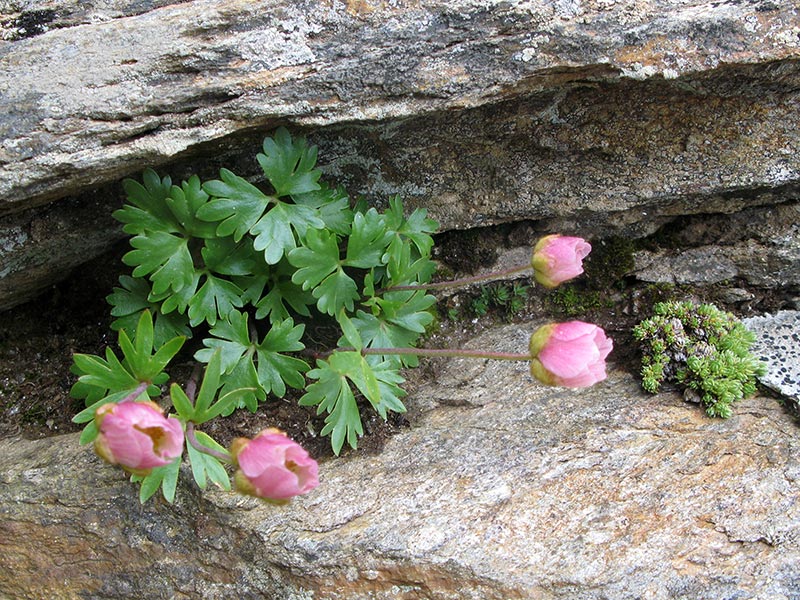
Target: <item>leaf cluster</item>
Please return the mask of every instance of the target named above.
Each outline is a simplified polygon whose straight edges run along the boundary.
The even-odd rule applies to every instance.
[[[472,299],[469,305],[471,313],[478,317],[483,317],[491,310],[497,310],[508,318],[518,313],[524,308],[528,298],[529,287],[519,282],[511,283],[494,283],[482,285],[477,293]]]
[[[75,370],[80,377],[74,393],[87,401],[87,410],[79,415],[88,422],[99,403],[121,400],[142,381],[148,380],[147,397],[156,397],[167,377],[162,370],[187,338],[195,338],[195,360],[207,364],[204,385],[195,401],[176,384],[170,390],[171,401],[183,420],[197,423],[245,407],[254,412],[268,397],[283,397],[291,387],[305,392],[299,402],[327,415],[323,434],[330,435],[334,452],[339,453],[345,441],[354,448],[363,431],[357,400],[363,399],[385,419],[387,411],[404,412],[401,368],[416,365],[416,356],[362,356],[361,348],[412,347],[433,320],[430,310],[436,299],[424,291],[391,291],[392,286],[428,283],[435,269],[430,257],[436,225],[421,208],[406,216],[400,198],[393,197],[384,212],[351,200],[344,190],[325,183],[316,165],[317,149],[281,128],[265,140],[257,158],[264,180],[252,181],[221,168],[218,179],[202,182],[196,175],[178,184],[147,169],[140,181],[129,179],[123,183],[128,203],[113,214],[132,238],[123,262],[132,268],[108,298],[125,358],[118,361],[110,350],[105,359],[76,355]],[[334,321],[342,331],[337,348],[308,348],[307,324],[312,318]],[[212,479],[213,465],[197,469],[198,482]],[[146,373],[140,369],[148,345],[154,358]],[[132,356],[125,352],[130,345],[137,349]],[[307,356],[319,356],[312,365]]]
[[[647,392],[656,393],[664,381],[671,381],[697,393],[710,416],[728,418],[732,413],[731,404],[739,399],[753,394],[756,390],[756,377],[764,373],[765,367],[749,352],[755,338],[733,314],[719,310],[715,305],[671,301],[655,304],[653,316],[639,323],[633,330],[633,336],[640,344],[642,355],[642,385]]]
[[[125,328],[119,332],[119,345],[122,351],[121,360],[111,349],[107,349],[105,358],[82,354],[74,355],[73,372],[79,376],[71,391],[72,395],[85,401],[86,408],[72,419],[77,423],[86,423],[80,439],[81,444],[93,442],[100,433],[94,419],[96,410],[102,405],[113,402],[150,400],[161,395],[161,386],[170,378],[164,370],[185,343],[185,337],[176,337],[155,349],[154,321],[148,309],[141,313],[133,333],[133,342]],[[247,390],[236,390],[230,394],[220,389],[221,355],[218,351],[210,359],[197,398],[191,388],[188,393],[175,382],[170,386],[170,399],[179,419],[185,424],[189,422],[201,424],[230,409]],[[172,503],[175,494],[180,458],[176,458],[171,464],[156,468],[146,475],[133,475],[131,480],[141,482],[140,499],[145,503],[160,487],[165,498]],[[201,488],[205,488],[209,480],[224,489],[230,489],[230,480],[222,463],[215,457],[199,452],[187,442],[188,456],[195,479]],[[225,450],[208,436],[200,432],[196,437],[201,444],[218,451]]]

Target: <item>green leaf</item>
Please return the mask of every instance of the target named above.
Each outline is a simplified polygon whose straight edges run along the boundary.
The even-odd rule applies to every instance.
[[[194,410],[195,416],[194,421],[199,424],[206,420],[205,414],[212,403],[220,386],[220,379],[222,374],[221,357],[221,351],[217,350],[212,355],[208,362],[202,382],[199,391],[195,400]]]
[[[163,314],[170,314],[176,311],[182,315],[188,310],[189,303],[196,293],[202,276],[199,272],[195,271],[189,284],[177,292],[168,291],[160,295],[151,292],[149,299],[153,302],[160,303],[160,312]],[[181,320],[188,323],[188,315],[187,318]]]
[[[238,286],[227,280],[207,274],[205,282],[198,292],[189,300],[189,306],[188,315],[192,326],[198,325],[202,322],[206,322],[213,326],[218,320],[229,314],[232,309],[242,307],[241,296],[243,292]]]
[[[131,481],[141,481],[140,496],[140,502],[143,504],[154,495],[157,490],[161,487],[163,496],[169,503],[173,503],[174,499],[181,460],[180,456],[174,459],[171,464],[155,468],[147,475],[143,477],[137,476],[132,476]]]
[[[399,374],[397,362],[388,360],[381,362],[372,362],[380,359],[375,356],[371,356],[366,359],[372,365],[379,388],[379,394],[375,402],[370,396],[368,398],[376,411],[382,418],[386,419],[388,411],[399,413],[405,413],[406,409],[401,399],[407,393],[398,385],[405,381],[403,377]]]
[[[170,397],[173,405],[178,415],[182,420],[187,421],[193,420],[195,416],[195,411],[192,403],[182,388],[178,384],[174,383],[170,386]]]
[[[328,360],[317,360],[317,368],[308,372],[308,378],[318,380],[307,387],[306,393],[298,402],[305,406],[317,406],[317,414],[328,412],[321,435],[330,434],[333,451],[338,455],[345,439],[352,448],[357,448],[357,437],[363,434],[363,428],[358,409],[350,383],[351,381],[382,417],[386,418],[387,410],[404,412],[405,408],[399,398],[406,393],[397,385],[403,381],[395,366],[387,361],[380,361],[373,357],[365,357],[354,351],[337,351],[332,353]]]
[[[436,232],[438,225],[434,220],[427,218],[425,209],[417,209],[406,219],[403,213],[403,206],[399,197],[395,196],[390,201],[390,207],[384,215],[391,238],[382,261],[386,264],[389,278],[388,285],[399,285],[413,283],[424,283],[429,281],[435,270],[435,264],[429,258],[434,239],[429,235]]]
[[[197,212],[198,218],[208,221],[215,221],[219,222],[216,233],[221,237],[232,235],[236,242],[240,241],[258,221],[271,203],[276,202],[275,198],[267,195],[244,179],[225,169],[220,169],[221,180],[210,181],[203,184],[203,190],[215,198],[200,208]]]
[[[83,430],[79,439],[79,445],[85,445],[94,441],[99,434],[99,430],[93,418],[86,426]]]
[[[250,304],[255,305],[262,297],[264,289],[270,284],[271,278],[271,274],[274,268],[267,265],[263,264],[257,266],[254,273],[251,275],[232,278],[233,282],[243,291],[241,298],[245,305]]]
[[[300,406],[317,406],[317,414],[328,412],[321,435],[331,435],[331,443],[334,453],[338,455],[346,439],[351,448],[357,448],[357,439],[363,432],[363,427],[353,393],[347,380],[347,373],[340,370],[350,371],[361,368],[361,355],[356,352],[335,352],[332,356],[340,356],[334,362],[321,360],[317,362],[317,368],[309,371],[308,377],[317,381],[306,388],[306,392],[299,401]]]
[[[293,205],[279,202],[254,225],[249,232],[256,236],[253,244],[255,249],[264,252],[265,261],[269,264],[277,264],[284,255],[297,247],[294,231],[300,236],[304,236],[309,227],[314,228],[320,228],[325,227],[323,221],[317,217],[315,211],[310,207],[299,205]]]
[[[252,388],[254,370],[260,393],[246,394],[246,397],[253,398],[271,393],[281,397],[285,394],[287,385],[299,389],[305,386],[304,374],[308,367],[304,360],[285,355],[286,353],[300,351],[305,347],[300,340],[304,329],[303,325],[295,325],[291,319],[274,324],[261,343],[251,341],[247,323],[248,319],[247,315],[234,310],[228,316],[227,321],[220,321],[210,332],[211,337],[202,341],[206,347],[195,354],[195,358],[203,362],[209,361],[213,351],[218,349],[220,353],[222,370],[231,377],[222,392],[232,392],[238,387]],[[235,387],[230,381],[236,381]]]
[[[166,199],[170,194],[172,186],[171,179],[167,176],[162,179],[151,169],[147,169],[143,174],[144,186],[131,178],[123,181],[123,187],[127,195],[128,204],[113,213],[114,218],[125,224],[123,230],[130,234],[140,234],[147,230],[154,231],[178,232],[181,227],[167,206]]]
[[[293,282],[302,286],[304,290],[312,289],[312,294],[317,300],[317,306],[320,311],[333,316],[343,307],[353,310],[355,300],[360,297],[355,281],[346,274],[340,265],[338,245],[335,235],[324,230],[309,230],[306,239],[306,246],[291,250],[288,261],[298,269],[291,278]]]
[[[232,237],[205,239],[204,246],[201,250],[201,255],[206,266],[211,272],[231,276],[247,276],[255,272],[256,263],[262,259],[255,251],[250,240],[243,240],[237,244]]]
[[[357,328],[342,308],[337,314],[336,318],[343,332],[343,338],[346,343],[353,348],[360,351],[363,347],[362,339]]]
[[[255,342],[251,341],[248,325],[248,314],[233,310],[227,315],[226,319],[220,320],[209,332],[209,336],[202,341],[207,348],[199,350],[195,353],[195,358],[199,361],[208,363],[216,350],[220,349],[221,367],[224,373],[230,373],[248,350],[252,354],[255,350]]]
[[[189,236],[199,238],[212,238],[216,234],[214,225],[197,218],[197,211],[209,201],[209,195],[202,189],[200,180],[195,174],[187,181],[182,182],[180,187],[173,185],[165,202],[179,224],[183,233]]]
[[[407,291],[389,292],[377,301],[387,321],[419,334],[424,333],[427,326],[433,321],[434,317],[429,311],[430,307],[434,305],[436,301],[435,297],[420,290],[415,291]]]
[[[121,286],[113,288],[113,293],[106,297],[107,302],[112,306],[111,315],[117,317],[123,317],[135,314],[138,315],[144,309],[151,309],[156,305],[148,300],[151,288],[147,281],[143,279],[123,275],[118,278]]]
[[[292,277],[292,281],[296,284],[301,285],[303,290],[309,290],[318,286],[323,280],[340,267],[338,241],[334,233],[323,230],[308,230],[305,245],[290,251],[288,255],[289,261],[297,269]]]
[[[413,243],[421,257],[429,257],[434,242],[432,235],[438,230],[438,224],[435,220],[428,218],[426,209],[416,209],[408,218],[404,217],[402,201],[399,196],[395,196],[390,199],[390,208],[386,212],[386,218],[389,229],[393,231],[395,236],[403,240],[408,240]]]
[[[317,299],[317,308],[322,312],[332,316],[345,306],[348,311],[352,311],[354,307],[354,301],[359,299],[360,297],[356,283],[339,267],[334,273],[330,275],[324,280],[312,291],[312,295]]]
[[[230,480],[224,467],[218,459],[208,454],[202,452],[190,444],[187,444],[188,455],[194,478],[198,486],[202,489],[206,489],[207,485],[209,479],[221,488],[229,492],[231,488]],[[208,435],[202,432],[196,431],[195,436],[200,445],[219,452],[225,452],[227,451]]]
[[[258,402],[266,399],[266,392],[260,384],[253,358],[256,348],[255,342],[251,341],[247,321],[247,315],[233,310],[226,320],[221,320],[209,333],[213,337],[205,338],[204,343],[207,347],[196,352],[194,357],[201,362],[210,362],[215,355],[219,355],[220,368],[224,375],[219,377],[224,383],[217,402],[202,414],[202,420],[194,419],[198,423],[206,421],[220,414],[229,415],[237,408],[245,406],[253,412],[257,410]]]
[[[257,346],[256,353],[258,360],[258,366],[257,370],[259,382],[267,393],[271,392],[280,398],[286,394],[286,384],[296,389],[302,389],[305,385],[304,373],[309,369],[307,363],[303,360],[285,355],[286,352],[294,352],[302,350],[306,346],[300,341],[304,330],[304,325],[295,325],[290,318],[284,321],[274,324],[261,343]]]
[[[78,376],[78,383],[70,389],[74,397],[84,398],[88,407],[73,418],[74,422],[89,422],[94,416],[94,411],[103,404],[110,402],[118,402],[133,393],[141,384],[159,384],[165,382],[168,376],[162,371],[180,349],[186,338],[180,337],[172,339],[152,354],[154,338],[152,320],[148,311],[144,311],[138,322],[136,344],[132,343],[124,330],[120,334],[120,344],[126,359],[121,362],[111,349],[107,347],[105,359],[93,355],[77,354],[73,356],[73,372]],[[149,385],[140,396],[146,399],[159,393],[159,389],[154,385]]]
[[[398,285],[421,283],[428,283],[436,269],[435,263],[427,256],[414,258],[411,243],[396,236],[389,245],[386,254],[381,258],[387,263],[386,272],[388,276],[387,287]]]
[[[185,338],[179,336],[170,340],[157,349],[149,363],[146,371],[140,375],[154,375],[147,380],[155,382],[159,379],[159,375],[172,359],[180,350],[185,342]]]
[[[275,190],[278,197],[309,192],[319,189],[318,180],[321,174],[320,170],[314,169],[316,163],[317,151],[316,147],[307,147],[305,138],[293,139],[287,130],[281,126],[275,133],[274,138],[265,138],[263,145],[263,154],[258,154],[257,159],[265,174]]]
[[[323,222],[325,228],[341,236],[347,236],[351,229],[354,214],[350,207],[350,200],[343,188],[331,188],[323,182],[319,182],[320,189],[302,194],[293,194],[292,198],[296,204],[310,207],[316,210],[316,214]]]
[[[372,301],[376,311],[372,314],[359,310],[353,320],[353,324],[358,330],[366,347],[371,348],[398,348],[414,347],[420,336],[435,318],[428,310],[435,302],[436,298],[422,291],[398,291],[386,293],[383,298],[377,297]],[[387,360],[407,366],[418,366],[418,357],[411,355],[380,355],[382,360]],[[338,343],[346,343],[343,337]]]
[[[134,266],[133,276],[138,278],[149,274],[153,285],[153,292],[160,295],[170,289],[177,292],[191,283],[194,272],[194,266],[188,246],[188,239],[161,231],[145,231],[131,239],[130,243],[135,249],[123,255],[123,262],[130,266]]]
[[[352,230],[348,241],[346,257],[344,263],[349,266],[368,269],[383,264],[382,257],[386,252],[387,245],[392,235],[387,229],[384,218],[372,207],[365,213],[356,213],[353,220]]]
[[[124,367],[111,350],[107,349],[106,359],[93,355],[77,354],[73,355],[74,364],[80,376],[79,381],[87,385],[98,387],[102,389],[115,391],[135,389],[139,383],[133,375]]]
[[[247,360],[243,359],[234,365],[233,370],[224,376],[224,385],[219,394],[219,399],[208,411],[206,415],[207,421],[218,415],[228,416],[238,408],[246,408],[254,413],[258,410],[258,404],[266,399],[266,393],[259,380],[255,365],[252,359]],[[247,357],[251,358],[252,354]]]
[[[117,331],[124,330],[135,340],[136,328],[144,310],[149,310],[154,316],[154,347],[158,348],[176,336],[191,337],[191,331],[188,326],[188,318],[178,313],[162,314],[159,304],[149,300],[151,289],[146,280],[122,275],[119,280],[122,287],[115,287],[112,294],[107,296],[107,300],[112,306],[111,315],[117,317],[111,324],[111,328]]]
[[[268,315],[271,323],[275,323],[290,318],[289,308],[301,315],[307,317],[311,314],[307,306],[315,303],[315,298],[311,294],[289,280],[278,280],[271,285],[269,293],[258,301],[255,305],[257,309],[256,318],[261,320]]]

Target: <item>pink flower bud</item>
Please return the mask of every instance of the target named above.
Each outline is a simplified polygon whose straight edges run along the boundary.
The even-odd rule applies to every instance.
[[[180,420],[173,418],[166,418],[158,405],[152,402],[140,402],[129,401],[118,403],[107,403],[96,410],[95,421],[100,432],[94,443],[96,453],[109,463],[119,465],[129,472],[139,475],[147,475],[153,468],[166,465],[182,454],[184,435]]]
[[[295,496],[309,492],[318,485],[318,465],[301,446],[287,437],[285,433],[273,428],[262,431],[255,439],[237,438],[232,442],[231,453],[238,465],[238,469],[234,477],[236,488],[239,492],[277,503],[283,503]]]
[[[533,250],[532,265],[536,281],[548,288],[555,288],[561,283],[577,276],[583,273],[582,260],[591,252],[591,245],[581,238],[564,236],[556,234],[546,236],[539,240]]]
[[[590,386],[606,378],[605,361],[613,346],[612,340],[606,336],[604,330],[595,325],[578,321],[545,325],[537,330],[530,339],[531,374],[544,384],[576,388]]]

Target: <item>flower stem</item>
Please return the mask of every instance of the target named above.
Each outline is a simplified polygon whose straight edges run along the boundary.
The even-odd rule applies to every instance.
[[[365,348],[360,351],[364,355],[410,355],[430,357],[456,357],[479,358],[498,360],[521,361],[528,361],[532,358],[529,354],[498,352],[463,349],[446,349],[424,348]]]
[[[226,452],[223,453],[203,445],[197,439],[194,428],[194,423],[190,421],[186,423],[186,438],[190,445],[198,451],[218,459],[219,460],[226,463],[233,463],[233,460],[230,454]]]
[[[455,287],[459,287],[483,281],[498,279],[526,271],[533,267],[529,264],[504,270],[458,279],[425,284],[403,285],[391,286],[378,291],[378,293],[392,291],[420,290],[437,289],[445,289]]]
[[[140,382],[133,392],[127,396],[123,398],[120,402],[135,401],[142,393],[146,391],[150,384],[149,382]]]
[[[185,387],[185,392],[187,397],[193,405],[194,403],[197,390],[197,385],[200,374],[200,366],[196,364],[193,369],[192,373]]]

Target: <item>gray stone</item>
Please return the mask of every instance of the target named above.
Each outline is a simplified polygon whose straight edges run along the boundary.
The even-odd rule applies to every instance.
[[[748,318],[743,320],[747,328],[755,333],[757,338],[752,350],[767,366],[767,373],[759,379],[761,383],[791,400],[800,408],[800,312],[785,310],[775,314]]]
[[[681,219],[679,228],[675,228],[671,242],[674,248],[653,251],[643,250],[635,254],[635,275],[640,281],[667,283],[708,285],[738,278],[753,286],[764,288],[791,288],[800,285],[800,208],[797,203],[789,203],[779,206],[759,209],[751,208],[729,215],[703,215]]]
[[[0,441],[0,593],[16,598],[264,598],[348,600],[536,598],[540,599],[797,598],[800,588],[797,565],[800,560],[800,430],[795,419],[772,399],[760,396],[740,401],[730,420],[711,419],[675,394],[645,395],[630,375],[612,369],[608,380],[586,390],[548,389],[531,380],[526,364],[442,359],[431,365],[436,379],[418,382],[410,397],[423,412],[407,431],[392,437],[380,455],[353,453],[321,463],[321,487],[287,507],[276,507],[217,491],[199,492],[181,482],[175,506],[157,502],[140,507],[135,489],[120,472],[99,462],[73,435],[38,441]],[[498,327],[471,341],[471,347],[523,351],[536,323]]]
[[[535,3],[426,0],[418,3],[196,0],[191,2],[54,0],[45,5],[26,1],[0,3],[0,239],[9,239],[3,260],[14,267],[0,278],[0,308],[10,306],[67,273],[72,260],[60,258],[76,237],[86,240],[86,259],[102,251],[119,233],[96,229],[97,211],[111,212],[121,201],[118,181],[151,165],[179,179],[195,171],[213,177],[220,164],[257,179],[253,158],[262,137],[280,123],[307,134],[320,146],[324,172],[377,204],[400,192],[410,208],[425,205],[445,228],[461,228],[521,219],[546,219],[561,229],[645,235],[678,214],[732,211],[796,199],[800,171],[797,92],[800,78],[797,2],[674,2],[670,0]],[[70,197],[75,225],[69,236],[52,235],[52,252],[39,245],[28,230],[33,219],[49,219],[48,203],[61,204]],[[26,268],[24,256],[43,256],[41,269]]]

